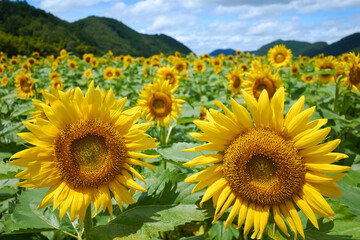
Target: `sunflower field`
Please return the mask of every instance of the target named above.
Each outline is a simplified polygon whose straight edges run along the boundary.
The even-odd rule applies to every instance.
[[[291,51],[281,44],[270,49],[265,57],[236,51],[236,55],[202,56],[175,54],[166,56],[161,53],[148,58],[125,55],[116,56],[110,51],[102,57],[89,53],[80,58],[63,49],[58,56],[41,57],[37,51],[30,56],[9,56],[0,52],[0,141],[0,239],[171,239],[193,240],[208,239],[225,240],[242,239],[360,239],[360,64],[360,56],[353,53],[345,53],[337,57],[320,55],[315,57],[293,56]]]

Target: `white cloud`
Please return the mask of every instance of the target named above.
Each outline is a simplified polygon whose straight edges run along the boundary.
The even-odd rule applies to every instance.
[[[161,33],[166,34],[183,43],[197,54],[208,53],[219,48],[230,48],[244,50],[255,50],[265,44],[278,39],[306,41],[310,42],[323,41],[331,43],[355,32],[360,32],[360,27],[357,23],[360,19],[360,14],[353,14],[339,21],[336,17],[336,10],[346,11],[360,6],[360,0],[231,0],[146,0],[126,1],[126,3],[121,0],[38,0],[40,7],[50,12],[57,13],[94,6],[103,2],[110,2],[111,7],[101,15],[114,18],[120,21],[139,32],[150,34]],[[321,10],[321,14],[316,18],[316,24],[309,18]],[[93,15],[90,11],[87,15]]]
[[[95,5],[101,2],[107,2],[110,0],[75,0],[77,1],[71,0],[39,0],[40,4],[39,6],[43,9],[49,11],[53,13],[59,13],[66,12],[71,10],[78,9]]]

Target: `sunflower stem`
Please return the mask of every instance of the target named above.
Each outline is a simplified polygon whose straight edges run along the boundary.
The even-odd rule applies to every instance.
[[[90,240],[89,234],[92,228],[92,224],[91,211],[91,206],[89,205],[86,212],[84,222],[84,232],[85,238],[86,240]]]
[[[160,144],[162,147],[166,146],[167,143],[166,138],[166,130],[165,126],[161,126],[160,129]],[[167,160],[163,159],[162,164],[164,171],[166,168],[166,161]]]
[[[341,74],[335,81],[335,96],[334,101],[333,112],[336,113],[337,111],[338,96],[339,94],[339,84],[341,76]]]

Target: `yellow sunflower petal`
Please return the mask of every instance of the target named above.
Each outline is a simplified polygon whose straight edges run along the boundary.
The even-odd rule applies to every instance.
[[[310,134],[308,134],[299,139],[298,141],[294,143],[294,146],[299,149],[302,149],[314,146],[318,144],[324,140],[331,130],[331,128],[329,127],[314,132]]]
[[[241,206],[242,200],[238,198],[236,198],[235,202],[231,210],[225,223],[225,229],[228,229],[236,216],[237,215],[239,211]]]
[[[287,230],[286,224],[285,223],[282,217],[280,210],[278,206],[273,206],[273,214],[274,220],[276,224],[285,235],[289,237],[290,235]]]
[[[249,206],[245,223],[244,230],[244,236],[246,236],[249,232],[254,223],[254,216],[256,211],[256,207],[254,203],[250,203]]]
[[[286,127],[289,123],[289,122],[301,112],[304,106],[305,101],[305,97],[303,96],[301,96],[296,103],[292,105],[292,106],[289,110],[285,117],[284,124]]]
[[[318,222],[314,213],[310,207],[307,203],[307,202],[303,200],[299,197],[295,195],[293,199],[296,204],[308,218],[317,229],[319,229]]]
[[[183,166],[187,167],[196,166],[211,164],[220,162],[221,160],[222,162],[222,155],[220,154],[205,154],[207,155],[202,155],[193,159],[192,160],[188,162],[183,164]]]
[[[327,173],[331,174],[338,173],[350,170],[352,168],[348,166],[343,166],[331,164],[320,164],[310,163],[306,163],[305,166],[306,166],[308,170],[316,172]]]
[[[234,113],[235,117],[236,115],[238,125],[240,125],[242,129],[240,129],[244,131],[251,128],[252,128],[253,124],[251,117],[248,111],[242,105],[238,104],[235,100],[231,98],[232,111],[233,109]]]
[[[306,197],[306,201],[314,208],[315,208],[319,211],[326,213],[329,216],[334,216],[335,214],[334,212],[321,194],[313,188],[307,184],[305,184],[303,188],[304,197]]]

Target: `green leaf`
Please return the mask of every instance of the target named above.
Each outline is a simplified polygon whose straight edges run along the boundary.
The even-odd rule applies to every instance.
[[[203,210],[199,210],[196,205],[179,204],[181,205],[160,205],[138,206],[127,211],[105,225],[96,227],[91,232],[91,237],[94,239],[112,239],[120,236],[123,239],[151,239],[157,236],[159,232],[168,231],[172,230],[177,226],[193,221],[201,221],[206,218]]]
[[[351,170],[347,173],[345,175],[341,180],[337,182],[338,186],[339,186],[342,192],[343,196],[342,198],[338,199],[341,203],[346,204],[351,212],[357,215],[359,220],[360,220],[360,206],[359,202],[360,196],[360,164],[359,159],[360,161],[360,157],[359,154],[355,160],[355,164],[353,164]]]
[[[191,148],[198,146],[200,145],[198,144],[182,142],[178,142],[180,143],[174,143],[171,147],[167,148],[158,148],[157,150],[160,155],[165,159],[171,160],[175,162],[180,162],[182,163],[187,162],[191,160],[196,157],[201,155],[201,153],[197,152],[183,152],[180,150]]]
[[[23,168],[10,164],[12,163],[0,161],[0,179],[3,179],[14,178],[16,174],[22,170]],[[11,157],[11,154],[10,155]]]
[[[225,226],[224,221],[219,220],[212,224],[212,225],[208,232],[210,239],[215,240],[228,240],[239,239],[239,230],[237,229],[232,225],[226,230],[225,231]]]
[[[19,198],[14,210],[11,214],[6,214],[2,220],[4,234],[10,234],[31,233],[47,231],[52,231],[57,230],[69,232],[71,233],[73,230],[72,225],[68,217],[65,216],[61,222],[58,216],[60,215],[57,209],[53,213],[50,208],[46,208],[39,210],[36,209],[38,205],[47,192],[47,189],[43,188],[42,189],[28,190],[23,191]]]

